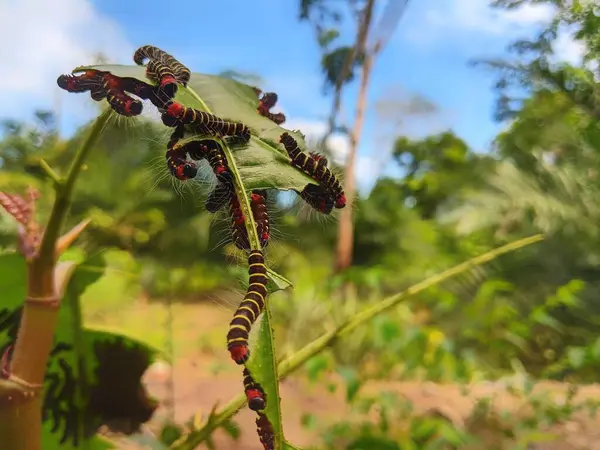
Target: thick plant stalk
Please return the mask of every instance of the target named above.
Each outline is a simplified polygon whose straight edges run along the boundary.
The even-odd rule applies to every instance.
[[[406,290],[388,298],[377,304],[355,315],[336,329],[326,333],[301,349],[297,353],[278,364],[278,372],[281,380],[300,367],[307,361],[330,346],[337,340],[360,326],[364,325],[376,316],[393,308],[403,301],[466,271],[472,268],[491,261],[504,254],[509,253],[543,240],[543,235],[537,234],[508,244],[471,259],[424,280],[412,286]],[[171,446],[171,450],[193,450],[201,443],[207,440],[214,431],[228,420],[240,409],[246,404],[246,395],[240,395],[231,400],[228,404],[212,415],[207,424],[201,428],[193,431],[183,438],[178,440]]]
[[[41,450],[43,386],[46,368],[54,338],[61,298],[74,265],[66,263],[56,264],[61,252],[83,231],[88,221],[83,222],[60,238],[60,233],[70,207],[74,185],[86,158],[96,142],[110,115],[109,109],[97,119],[74,159],[66,178],[62,179],[45,164],[41,166],[53,181],[56,193],[54,204],[38,252],[27,259],[28,277],[27,291],[21,321],[10,364],[7,371],[9,377],[0,379],[0,447],[4,450]]]

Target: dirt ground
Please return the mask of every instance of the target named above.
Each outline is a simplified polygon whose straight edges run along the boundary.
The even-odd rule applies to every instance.
[[[238,368],[228,361],[226,351],[222,356],[203,352],[196,346],[188,346],[185,351],[180,352],[173,369],[163,363],[158,363],[149,369],[144,378],[149,391],[162,403],[145,432],[156,432],[168,417],[173,416],[177,423],[185,423],[196,413],[207,414],[215,403],[222,405],[242,392],[241,375]],[[371,383],[364,388],[368,391],[396,391],[412,402],[415,414],[437,414],[450,419],[456,426],[476,433],[485,439],[486,446],[478,445],[471,449],[513,449],[513,445],[496,446],[498,432],[493,415],[487,415],[483,421],[474,421],[472,411],[478,399],[493,396],[495,412],[508,411],[513,420],[528,414],[522,399],[507,393],[504,383],[483,382],[468,387],[468,394],[461,386],[413,382],[391,383]],[[289,441],[301,447],[318,444],[317,436],[302,426],[301,419],[304,414],[314,414],[325,423],[344,417],[348,411],[343,396],[343,389],[339,389],[333,394],[324,388],[326,384],[310,385],[304,380],[293,376],[281,383],[281,390],[284,430]],[[553,442],[540,442],[523,448],[542,450],[600,449],[600,413],[594,418],[587,412],[579,412],[548,429],[557,437]],[[182,342],[195,333],[228,324],[229,311],[214,305],[192,305],[175,314],[175,342]],[[235,442],[220,429],[214,436],[215,447],[219,450],[263,450],[255,431],[254,414],[245,407],[235,418],[242,432],[240,439]],[[568,386],[560,383],[545,382],[536,385],[535,392],[546,392],[544,398],[553,398],[557,405],[563,403]],[[594,399],[600,401],[600,385],[581,386],[577,400]],[[214,374],[214,367],[224,368],[218,374]],[[173,395],[169,382],[172,369]],[[123,445],[123,448],[135,448]]]

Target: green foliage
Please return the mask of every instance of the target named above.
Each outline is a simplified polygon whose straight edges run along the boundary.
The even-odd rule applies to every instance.
[[[139,396],[140,378],[153,359],[155,351],[144,344],[114,334],[100,332],[84,328],[82,323],[80,299],[85,290],[99,280],[103,273],[104,263],[100,258],[87,260],[87,266],[79,266],[73,273],[62,301],[55,338],[55,354],[51,357],[44,386],[45,392],[45,409],[48,414],[43,427],[43,444],[49,448],[77,448],[69,441],[59,444],[62,435],[67,432],[65,419],[60,414],[70,413],[69,426],[71,431],[80,434],[87,433],[89,437],[85,440],[92,449],[113,448],[88,432],[117,418],[129,417],[134,422],[146,413],[148,420],[155,407],[153,400],[144,395]],[[0,271],[4,275],[0,280],[0,288],[3,293],[3,327],[0,331],[0,343],[3,347],[14,342],[21,307],[26,294],[26,269],[24,257],[14,254],[8,254],[0,256]],[[101,401],[106,396],[118,399],[112,403]],[[11,314],[16,316],[14,320],[5,320]],[[60,420],[55,427],[53,420]],[[71,422],[74,417],[78,418],[76,422]],[[97,270],[88,270],[92,266]]]

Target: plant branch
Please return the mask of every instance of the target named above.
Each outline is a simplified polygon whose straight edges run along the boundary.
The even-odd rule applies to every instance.
[[[543,235],[539,234],[516,241],[480,255],[426,279],[393,296],[388,298],[372,307],[367,308],[348,320],[335,330],[326,333],[301,349],[292,356],[281,362],[277,367],[281,380],[300,367],[311,358],[330,346],[338,339],[344,335],[365,324],[376,316],[393,308],[401,302],[472,268],[491,261],[504,254],[509,253],[543,240]],[[207,439],[215,429],[221,426],[246,404],[246,398],[243,394],[234,398],[217,413],[211,419],[203,428],[191,432],[186,436],[173,444],[170,448],[174,450],[193,450],[199,444]]]
[[[113,111],[107,108],[96,120],[86,139],[83,143],[76,155],[72,163],[67,176],[61,189],[57,190],[56,197],[50,217],[44,235],[41,245],[39,259],[38,257],[39,264],[47,265],[55,260],[55,246],[62,227],[70,206],[73,188],[84,162],[105,126]]]
[[[24,302],[19,328],[10,365],[8,379],[0,379],[0,432],[3,450],[41,450],[43,389],[46,368],[53,342],[57,323],[60,300],[73,268],[61,264],[57,265],[59,251],[69,245],[88,223],[84,222],[59,240],[60,233],[70,207],[73,188],[85,160],[94,146],[109,117],[110,110],[98,117],[74,158],[67,177],[63,182],[45,162],[41,164],[45,172],[55,181],[56,195],[51,213],[38,253],[27,261],[28,277],[27,297]]]
[[[54,181],[55,185],[55,189],[58,190],[62,187],[64,181],[51,167],[44,159],[41,159],[39,163],[41,168],[45,172],[48,177]]]

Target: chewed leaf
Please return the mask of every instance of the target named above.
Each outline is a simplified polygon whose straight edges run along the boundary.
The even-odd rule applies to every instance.
[[[286,132],[294,137],[302,150],[306,150],[305,138],[300,132],[285,129],[257,113],[258,98],[251,87],[233,80],[211,75],[193,73],[187,88],[180,85],[175,100],[186,106],[208,112],[226,120],[245,123],[252,131],[253,136],[248,144],[231,146],[231,150],[237,170],[244,181],[244,189],[270,189],[302,191],[307,184],[317,184],[312,178],[292,166],[285,150],[278,144],[280,135]],[[145,76],[145,68],[140,66],[114,65],[100,65],[76,68],[74,72],[92,69],[109,72],[116,76],[136,78],[145,82],[150,82]]]

